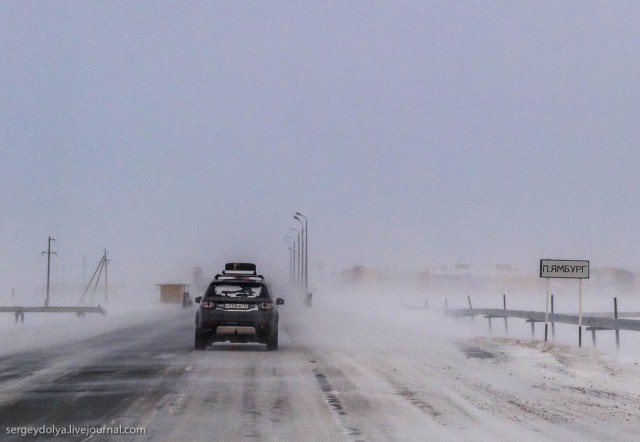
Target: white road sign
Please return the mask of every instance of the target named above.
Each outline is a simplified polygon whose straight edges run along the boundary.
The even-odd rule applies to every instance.
[[[563,260],[541,259],[540,262],[540,277],[547,278],[566,278],[589,279],[589,260]]]

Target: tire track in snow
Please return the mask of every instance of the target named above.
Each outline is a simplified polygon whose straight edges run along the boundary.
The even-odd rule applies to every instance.
[[[358,428],[348,424],[348,412],[340,400],[337,392],[324,374],[319,369],[315,368],[312,370],[323,394],[323,398],[340,429],[347,439],[356,442],[364,442],[362,431]],[[316,361],[310,361],[313,363]]]

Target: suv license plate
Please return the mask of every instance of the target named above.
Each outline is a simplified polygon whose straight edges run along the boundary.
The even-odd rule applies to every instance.
[[[227,309],[234,310],[232,309],[241,310],[247,310],[249,307],[249,305],[245,303],[225,303],[224,306],[225,309]]]

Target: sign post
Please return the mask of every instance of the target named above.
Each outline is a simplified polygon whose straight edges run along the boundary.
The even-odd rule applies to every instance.
[[[545,320],[545,341],[547,341],[549,298],[550,294],[549,283],[549,278],[568,278],[579,279],[579,313],[578,317],[579,333],[579,345],[581,348],[582,340],[582,280],[589,278],[589,260],[562,260],[540,259],[540,277],[547,278],[547,292]]]
[[[545,342],[547,342],[548,334],[549,311],[550,291],[550,278],[546,278],[547,282],[546,287],[546,297],[545,318]]]

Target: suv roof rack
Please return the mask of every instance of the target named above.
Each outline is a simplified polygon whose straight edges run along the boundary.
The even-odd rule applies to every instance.
[[[236,270],[223,270],[222,273],[224,275],[241,275],[252,276],[256,275],[256,272],[252,271]]]
[[[258,275],[236,274],[228,274],[224,272],[222,274],[218,274],[214,276],[214,281],[230,280],[255,281],[263,281],[264,279],[263,275]]]

